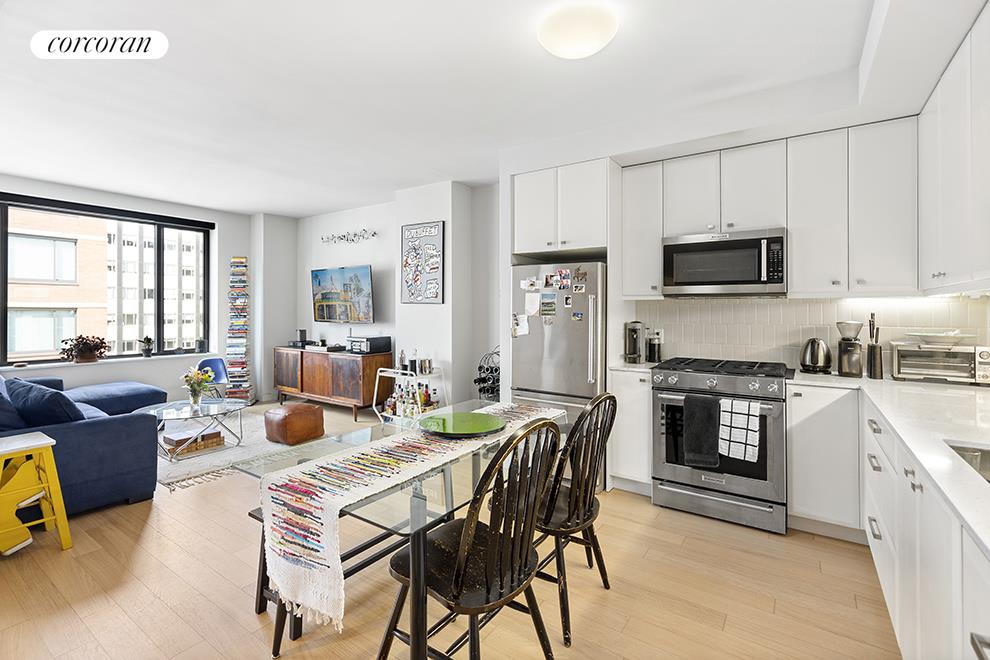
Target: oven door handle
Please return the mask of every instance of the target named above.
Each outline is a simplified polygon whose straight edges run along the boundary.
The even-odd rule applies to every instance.
[[[657,396],[661,403],[667,403],[675,405],[683,405],[685,400],[685,395],[679,395],[663,393],[658,393]],[[761,414],[770,417],[777,417],[779,414],[779,404],[760,403],[760,410]]]

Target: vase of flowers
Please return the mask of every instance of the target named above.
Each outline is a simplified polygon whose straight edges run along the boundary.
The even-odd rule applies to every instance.
[[[189,393],[189,399],[192,406],[199,406],[203,395],[205,394],[214,379],[214,374],[211,368],[198,369],[195,367],[190,367],[188,371],[183,374],[182,378],[185,388]]]
[[[153,352],[154,348],[154,342],[152,338],[146,335],[141,341],[142,346],[141,350],[143,357],[149,358],[152,357]]]
[[[101,337],[80,335],[72,338],[62,340],[63,347],[60,351],[60,355],[63,360],[79,363],[92,363],[105,356],[109,350],[109,344]]]

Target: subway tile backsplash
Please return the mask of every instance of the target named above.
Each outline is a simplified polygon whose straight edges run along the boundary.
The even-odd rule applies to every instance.
[[[929,298],[825,299],[768,299],[756,298],[668,299],[660,301],[640,301],[636,303],[637,318],[651,329],[664,329],[663,357],[685,356],[748,360],[782,361],[792,368],[798,368],[801,347],[810,337],[820,337],[827,340],[835,356],[839,337],[835,322],[842,320],[857,320],[865,323],[859,340],[867,342],[866,324],[872,311],[876,313],[886,360],[889,366],[889,341],[906,339],[905,333],[918,330],[958,330],[978,336],[978,343],[986,344],[988,337],[988,298],[955,297]]]

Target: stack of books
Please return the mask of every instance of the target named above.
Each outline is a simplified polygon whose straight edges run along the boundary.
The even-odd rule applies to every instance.
[[[226,358],[230,383],[226,390],[226,395],[230,398],[244,399],[250,404],[256,401],[249,363],[249,341],[250,331],[247,257],[232,257],[230,263],[229,298],[229,324],[226,345]]]

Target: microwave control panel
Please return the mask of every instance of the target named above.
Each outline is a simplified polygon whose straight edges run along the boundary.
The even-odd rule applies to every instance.
[[[772,239],[767,242],[767,281],[771,283],[784,283],[784,244],[783,239]],[[987,366],[990,367],[990,361]]]
[[[990,347],[975,347],[975,377],[977,384],[990,385]]]

